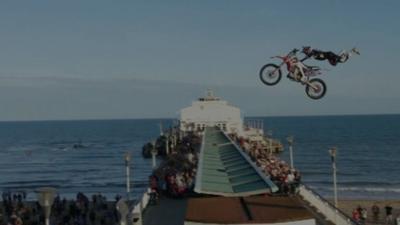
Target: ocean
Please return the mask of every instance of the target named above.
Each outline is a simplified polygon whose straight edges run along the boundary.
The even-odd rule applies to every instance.
[[[112,200],[116,194],[125,195],[125,171],[124,154],[129,151],[132,155],[132,195],[137,198],[146,189],[151,168],[151,159],[142,158],[141,149],[144,144],[158,137],[160,121],[165,128],[173,124],[173,119],[138,119],[136,120],[104,120],[70,121],[0,122],[0,191],[26,190],[29,199],[35,199],[34,188],[45,186],[56,187],[62,197],[74,198],[77,192],[89,194],[100,193]],[[339,198],[382,199],[400,199],[400,115],[370,115],[366,116],[318,116],[296,117],[269,117],[245,118],[251,120],[263,120],[265,132],[272,130],[272,136],[281,140],[286,149],[280,156],[289,162],[286,138],[289,134],[294,136],[294,165],[302,174],[303,182],[325,197],[332,198],[332,169],[328,152],[329,148],[336,147],[338,152],[337,158]]]

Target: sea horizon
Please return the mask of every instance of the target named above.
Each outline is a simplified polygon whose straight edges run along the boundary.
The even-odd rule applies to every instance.
[[[72,121],[70,122],[77,121],[110,121],[133,120],[178,120],[178,117],[150,117],[146,118],[93,118],[71,119],[44,119],[22,120],[0,120],[0,123],[17,122],[65,122]],[[361,116],[400,116],[400,112],[398,113],[389,113],[367,114],[369,113],[363,114],[324,114],[320,115],[316,114],[304,115],[274,115],[266,116],[258,115],[244,116],[244,119],[249,118],[276,118],[299,117],[338,117]]]

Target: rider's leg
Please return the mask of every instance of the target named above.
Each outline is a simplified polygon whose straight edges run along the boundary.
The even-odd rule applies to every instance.
[[[340,62],[342,57],[341,56],[334,53],[330,51],[329,52],[325,52],[326,57],[331,65],[334,66],[336,66],[338,62]]]
[[[347,61],[352,55],[352,53],[359,55],[360,55],[360,52],[355,48],[350,49],[352,50],[346,51],[344,50],[340,52],[339,57],[340,55],[340,59],[339,62],[343,63]]]
[[[298,67],[296,65],[294,69],[292,73],[291,71],[291,76],[294,80],[299,82],[301,78],[301,74]]]
[[[360,55],[360,53],[357,48],[353,47],[350,51],[358,55]]]
[[[294,68],[294,70],[289,73],[291,78],[295,80],[296,81],[298,81],[297,76],[298,72],[298,68],[296,68],[298,67]]]
[[[343,50],[339,53],[340,58],[339,61],[341,63],[342,63],[346,62],[351,56],[351,52]]]
[[[338,60],[336,59],[329,59],[328,61],[332,66],[336,66],[338,62]]]

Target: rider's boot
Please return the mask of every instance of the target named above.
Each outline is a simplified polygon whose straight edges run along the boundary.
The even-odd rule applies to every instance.
[[[360,55],[360,53],[357,48],[355,48],[355,47],[351,49],[351,52],[356,53],[354,54]]]
[[[307,81],[307,77],[302,75],[299,71],[295,76],[294,79],[294,81],[296,81],[304,85],[304,83],[305,85]]]
[[[287,78],[293,81],[296,81],[295,77],[290,73],[288,73],[287,76]]]
[[[357,48],[353,47],[355,48],[350,49],[352,50],[346,51],[342,51],[339,55],[339,61],[342,63],[346,62],[350,57],[354,54],[360,55],[360,53]]]
[[[296,78],[295,78],[297,82],[301,82],[302,84],[303,76],[300,72],[298,74],[297,72]]]

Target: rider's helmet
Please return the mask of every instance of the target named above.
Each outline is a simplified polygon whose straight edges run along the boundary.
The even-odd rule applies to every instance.
[[[304,54],[308,55],[312,53],[312,48],[309,46],[303,46],[302,51]]]

